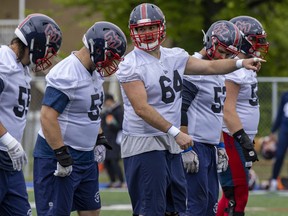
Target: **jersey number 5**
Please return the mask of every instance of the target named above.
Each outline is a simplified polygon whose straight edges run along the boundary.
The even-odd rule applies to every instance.
[[[19,91],[18,100],[19,106],[13,108],[13,110],[16,116],[21,118],[25,113],[25,115],[27,114],[31,99],[31,94],[30,89],[24,88],[26,87],[19,86]]]

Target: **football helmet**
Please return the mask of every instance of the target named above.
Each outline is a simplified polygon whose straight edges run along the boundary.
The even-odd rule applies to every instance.
[[[29,49],[30,60],[34,65],[31,69],[36,72],[44,70],[48,68],[52,65],[51,58],[56,55],[61,45],[62,39],[62,33],[59,27],[54,20],[47,16],[39,13],[34,13],[36,14],[31,14],[26,17],[18,26],[15,30],[16,35]]]
[[[135,7],[130,14],[129,23],[130,34],[133,44],[140,49],[147,51],[152,51],[159,47],[165,39],[166,35],[166,26],[165,17],[160,8],[153,4],[149,3],[144,3]],[[141,28],[147,28],[152,26],[157,27],[155,30],[153,28],[146,30],[141,31]]]
[[[243,34],[243,39],[241,48],[241,52],[245,54],[246,55],[250,55],[264,59],[266,55],[268,52],[269,47],[269,43],[267,41],[267,35],[262,26],[260,22],[256,19],[252,17],[248,16],[238,16],[234,18],[230,20],[230,21],[236,25]]]
[[[226,52],[225,53],[225,58],[233,58],[239,54],[240,50],[242,39],[241,33],[237,27],[232,23],[223,19],[212,24],[206,33],[203,31],[204,36],[203,40],[205,49],[206,49],[206,54],[209,59],[220,59],[224,57],[221,53],[221,49],[219,49],[219,47],[223,47]]]
[[[104,21],[99,21],[101,22],[96,22],[93,26],[89,28],[83,37],[83,42],[86,48],[89,49],[91,59],[100,75],[104,77],[109,76],[116,72],[118,68],[118,64],[123,60],[123,56],[126,50],[127,42],[125,35],[120,28],[112,23]]]

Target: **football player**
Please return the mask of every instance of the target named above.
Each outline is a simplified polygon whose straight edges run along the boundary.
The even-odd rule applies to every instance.
[[[100,114],[104,99],[103,85],[104,77],[112,75],[116,71],[121,60],[126,50],[126,37],[119,27],[109,22],[102,21],[96,23],[87,30],[83,37],[84,46],[80,50],[76,51],[53,67],[46,77],[47,85],[42,103],[41,114],[41,128],[39,131],[34,151],[34,188],[36,207],[38,215],[70,215],[71,210],[77,210],[79,215],[95,216],[100,214],[101,203],[99,191],[99,183],[98,178],[99,174],[97,162],[102,162],[105,158],[106,147],[108,147],[106,139],[100,127]]]
[[[243,216],[248,199],[248,192],[249,170],[254,162],[259,160],[254,147],[253,140],[257,132],[260,114],[259,109],[259,102],[257,94],[258,87],[257,74],[252,70],[240,69],[225,76],[226,96],[224,107],[224,122],[223,133],[225,146],[229,159],[229,164],[228,169],[224,172],[219,173],[221,185],[223,191],[223,195],[218,204],[218,209],[217,216],[228,215],[239,216]],[[229,20],[236,25],[243,34],[243,38],[242,42],[241,51],[238,56],[241,59],[246,59],[251,57],[264,58],[268,52],[269,44],[266,38],[267,36],[260,22],[255,18],[247,16],[239,16]]]
[[[180,118],[182,82],[183,74],[225,74],[244,66],[249,69],[258,70],[254,64],[261,60],[257,58],[244,60],[224,59],[213,61],[202,60],[191,56],[184,50],[180,48],[166,48],[161,45],[166,37],[166,24],[164,15],[159,7],[150,3],[141,3],[131,11],[129,22],[130,35],[135,49],[130,52],[120,64],[116,75],[121,85],[124,107],[123,137],[121,147],[128,189],[132,204],[134,215],[144,215],[163,216],[166,211],[166,215],[175,215],[186,210],[186,181],[180,152],[192,145],[192,138],[179,130],[180,126]]]
[[[200,76],[194,76],[184,75],[182,96],[181,121],[181,131],[185,132],[193,138],[194,146],[189,148],[182,153],[182,157],[186,174],[188,196],[187,205],[186,215],[201,216],[206,215],[212,216],[216,214],[219,194],[219,186],[217,170],[221,172],[226,170],[228,165],[228,158],[224,146],[223,139],[220,143],[220,136],[222,131],[223,115],[222,111],[226,93],[223,75]],[[240,31],[234,24],[228,21],[222,20],[216,22],[211,25],[206,34],[204,32],[204,48],[200,52],[196,52],[193,56],[197,58],[210,60],[215,59],[224,59],[233,58],[237,56],[240,50],[242,38]],[[194,155],[195,159],[194,165],[189,167],[187,163],[188,154]]]
[[[32,215],[30,205],[28,201],[28,195],[26,191],[26,186],[22,170],[27,161],[26,154],[21,144],[23,133],[26,123],[26,119],[31,99],[31,75],[29,69],[29,65],[36,72],[46,69],[51,65],[51,60],[57,53],[61,45],[62,35],[60,28],[53,19],[43,14],[30,14],[18,26],[15,31],[16,37],[12,39],[9,46],[3,45],[0,48],[0,215]]]
[[[274,149],[274,154],[273,153],[273,148],[270,147],[271,152],[273,156],[275,154],[275,159],[273,163],[272,176],[271,175],[270,188],[269,186],[270,191],[275,191],[278,189],[278,185],[277,180],[278,178],[284,161],[288,146],[287,140],[288,126],[287,128],[288,118],[288,92],[284,92],[281,97],[281,100],[279,104],[278,109],[277,115],[271,129],[271,133],[269,136],[270,139],[271,137],[271,141],[276,143]],[[278,139],[276,135],[277,130],[279,132],[278,135]]]

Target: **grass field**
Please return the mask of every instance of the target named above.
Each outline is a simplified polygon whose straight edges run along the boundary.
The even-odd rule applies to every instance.
[[[279,192],[275,193],[263,191],[254,191],[250,193],[248,205],[246,209],[246,212],[245,216],[288,216],[288,207],[287,203],[288,197],[288,191],[284,192]],[[129,197],[126,189],[103,189],[101,191],[102,207],[101,216],[131,216],[132,214]],[[33,197],[33,190],[29,190],[29,195],[33,209],[33,216],[37,216],[36,215],[35,207]],[[75,216],[77,215],[74,211],[70,216]]]
[[[248,204],[246,208],[245,216],[288,216],[288,191],[271,192],[260,190],[256,190],[250,192]],[[131,216],[132,212],[129,198],[128,193],[126,189],[102,189],[100,190],[102,205],[101,216]],[[253,168],[256,172],[259,178],[259,182],[268,180],[271,174],[272,165],[272,161],[268,161],[261,158],[259,162],[254,163]],[[35,208],[33,188],[28,189],[30,202],[33,209],[33,216],[37,216]],[[284,164],[282,168],[281,176],[288,176],[288,158]],[[100,182],[108,182],[108,179],[104,169],[100,174]],[[74,212],[70,216],[75,216],[78,214]]]

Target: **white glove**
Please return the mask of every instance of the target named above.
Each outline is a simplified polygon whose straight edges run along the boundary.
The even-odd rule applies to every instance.
[[[54,176],[64,177],[69,176],[72,172],[72,165],[65,167],[61,166],[59,162],[57,162],[57,168],[54,173]]]
[[[106,154],[106,147],[103,145],[96,145],[94,149],[94,160],[99,163],[103,162],[105,160]]]
[[[199,170],[199,161],[198,156],[195,151],[192,150],[192,147],[189,148],[181,153],[182,154],[182,158],[184,169],[185,169],[187,173],[197,173]]]
[[[2,142],[7,147],[9,156],[12,162],[14,170],[20,171],[23,167],[23,166],[27,164],[28,160],[25,152],[23,149],[21,144],[12,136],[7,132],[0,138],[0,142]]]
[[[229,159],[225,149],[224,143],[220,142],[222,143],[220,143],[216,146],[217,148],[217,171],[218,173],[225,172],[227,170],[228,166],[228,161]]]

